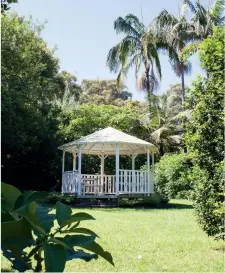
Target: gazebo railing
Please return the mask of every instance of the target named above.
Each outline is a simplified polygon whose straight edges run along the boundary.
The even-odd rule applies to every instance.
[[[67,171],[62,173],[62,193],[76,193],[78,192],[77,175],[77,171]]]
[[[101,179],[101,175],[97,175],[83,174],[82,177],[82,183],[83,185],[82,190],[82,194],[115,194],[115,175],[105,175],[103,176],[103,180]]]
[[[152,173],[150,171],[149,176],[147,171],[128,170],[124,170],[120,169],[119,172],[119,194],[136,194],[134,193],[145,194],[152,193],[154,189],[153,190],[154,185]],[[92,194],[96,195],[111,194],[116,194],[116,175],[104,175],[102,179],[101,174],[81,174],[81,195],[85,195]],[[77,171],[67,171],[62,173],[62,193],[78,193],[78,186],[79,180]]]
[[[127,170],[119,170],[119,193],[127,194],[138,193],[150,193],[150,182],[148,178],[148,173],[147,171]],[[150,174],[149,177],[151,177]]]

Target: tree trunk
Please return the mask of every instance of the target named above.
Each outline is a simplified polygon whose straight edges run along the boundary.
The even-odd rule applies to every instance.
[[[159,150],[160,156],[163,156],[164,155],[164,151],[163,144],[161,141],[159,145]]]
[[[149,72],[149,68],[145,68],[146,83],[147,97],[149,105],[149,112],[151,112],[151,96],[150,83]]]
[[[182,69],[181,75],[182,89],[182,96],[181,94],[182,101],[182,105],[184,109],[185,96],[185,92],[184,77],[184,65],[182,61],[181,63],[181,71]]]

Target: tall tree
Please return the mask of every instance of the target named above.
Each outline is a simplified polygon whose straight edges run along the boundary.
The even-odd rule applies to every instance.
[[[194,189],[193,199],[199,222],[208,235],[212,236],[216,235],[225,239],[224,234],[224,90],[225,86],[224,81],[224,74],[225,70],[224,63],[224,44],[225,30],[221,27],[216,27],[214,31],[213,36],[203,40],[200,46],[199,52],[201,64],[208,72],[208,78],[198,77],[193,86],[190,93],[188,102],[189,106],[192,110],[190,118],[186,125],[187,129],[185,137],[186,144],[190,152],[194,153],[193,162],[194,160],[194,166],[192,174],[192,178]]]
[[[182,104],[185,100],[185,86],[184,77],[185,73],[189,73],[191,69],[191,63],[185,63],[180,59],[179,55],[183,48],[191,41],[195,38],[194,28],[187,21],[182,11],[179,18],[177,18],[171,14],[167,11],[163,10],[154,20],[149,26],[147,32],[145,36],[145,43],[148,44],[149,40],[151,41],[150,37],[154,36],[156,40],[156,46],[159,51],[164,51],[168,52],[169,59],[171,63],[173,69],[176,74],[181,78],[182,90]]]
[[[107,64],[110,70],[116,73],[119,72],[118,74],[117,81],[120,86],[126,76],[128,71],[131,67],[135,67],[135,73],[137,81],[137,85],[138,89],[142,89],[146,91],[148,96],[148,99],[151,100],[151,95],[156,88],[158,84],[158,80],[155,71],[157,72],[159,78],[161,78],[161,68],[159,59],[156,47],[154,43],[154,39],[150,40],[147,45],[144,44],[142,38],[146,31],[146,29],[142,22],[135,16],[131,14],[129,14],[123,18],[119,16],[114,23],[114,28],[117,34],[123,33],[125,36],[120,43],[111,48],[108,54],[107,59]],[[143,66],[144,73],[140,75],[140,71]]]
[[[36,25],[31,21],[17,15],[6,14],[2,19],[2,91],[1,95],[2,101],[1,107],[2,123],[2,179],[21,188],[34,189],[39,189],[48,188],[55,184],[56,176],[56,158],[55,153],[57,146],[57,140],[55,136],[57,129],[57,116],[49,101],[54,97],[56,90],[56,84],[55,80],[58,74],[58,60],[53,56],[53,52],[47,48],[45,42],[41,39],[40,34],[42,27]]]
[[[187,61],[189,57],[198,51],[199,45],[202,40],[210,36],[212,36],[213,32],[213,28],[217,26],[224,26],[225,19],[224,12],[225,5],[224,4],[224,0],[214,0],[212,4],[209,4],[206,8],[201,4],[199,0],[197,0],[194,5],[190,0],[183,0],[183,9],[187,11],[187,7],[190,9],[191,13],[190,25],[193,27],[196,34],[196,42],[185,46],[182,52],[181,56],[184,61]]]
[[[151,117],[150,115],[150,122],[148,125],[152,130],[151,135],[152,141],[158,146],[161,157],[165,152],[167,152],[181,149],[180,143],[181,145],[182,136],[181,138],[180,122],[179,118],[177,118],[179,114],[182,110],[182,89],[180,83],[173,86],[164,94],[155,98],[157,102],[155,103],[157,106],[155,114]]]
[[[121,90],[119,90],[117,84],[116,80],[101,80],[97,79],[95,80],[83,80],[81,84],[82,92],[80,98],[80,103],[83,104],[87,103],[90,104],[99,104],[116,105],[121,106],[125,104],[128,100],[132,98],[132,94],[131,93],[127,91],[125,86],[121,87]]]

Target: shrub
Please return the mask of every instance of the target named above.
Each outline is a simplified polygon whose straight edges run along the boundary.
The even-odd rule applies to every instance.
[[[72,215],[72,209],[68,206],[58,201],[56,204],[56,212],[49,214],[49,209],[45,207],[38,205],[32,200],[34,192],[30,191],[22,194],[18,189],[8,184],[2,183],[2,202],[1,225],[1,247],[3,254],[12,264],[14,268],[20,272],[31,270],[38,272],[42,271],[42,261],[44,261],[46,272],[63,272],[65,267],[66,261],[73,259],[81,259],[88,261],[99,256],[102,257],[113,265],[112,255],[108,252],[103,250],[101,246],[94,240],[99,236],[89,229],[78,227],[81,221],[88,220],[95,220],[90,214],[79,212]],[[90,251],[91,253],[84,252],[84,250]],[[56,219],[56,225],[53,224]]]
[[[186,125],[185,142],[189,151],[195,154],[193,171],[190,175],[194,189],[193,199],[195,208],[199,223],[209,236],[214,236],[223,237],[224,213],[223,215],[224,197],[223,170],[224,150],[224,65],[224,43],[225,29],[219,27],[214,29],[213,35],[203,40],[199,47],[199,54],[202,67],[207,71],[207,78],[200,77],[194,82],[193,87],[190,91],[187,102],[187,108],[192,109],[190,117]]]
[[[210,236],[215,236],[218,238],[224,238],[224,196],[223,189],[224,191],[223,170],[223,164],[221,163],[217,168],[213,178],[210,178],[210,175],[207,170],[203,169],[196,165],[192,170],[190,174],[192,177],[192,181],[194,181],[194,188],[192,198],[198,221],[201,226],[206,233]]]
[[[165,154],[155,166],[155,185],[156,191],[167,196],[169,198],[183,197],[181,198],[187,197],[191,189],[190,183],[188,179],[188,172],[192,164],[191,161],[191,155],[188,155],[182,152],[178,154]]]

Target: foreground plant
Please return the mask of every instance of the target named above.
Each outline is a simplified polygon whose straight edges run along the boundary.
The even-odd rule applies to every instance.
[[[21,272],[29,269],[38,272],[43,271],[43,263],[46,272],[63,272],[67,261],[73,259],[82,259],[89,262],[92,259],[97,259],[99,255],[109,262],[114,265],[111,254],[103,249],[95,240],[99,236],[89,229],[79,227],[80,221],[91,220],[95,220],[92,216],[86,213],[78,213],[72,214],[72,208],[59,202],[56,203],[56,214],[49,214],[49,209],[45,207],[38,205],[35,201],[31,201],[34,192],[30,191],[22,194],[18,189],[8,184],[2,183],[2,215],[1,228],[2,232],[1,237],[2,242],[1,247],[4,255],[12,264],[13,268]],[[57,224],[53,225],[55,219]]]

